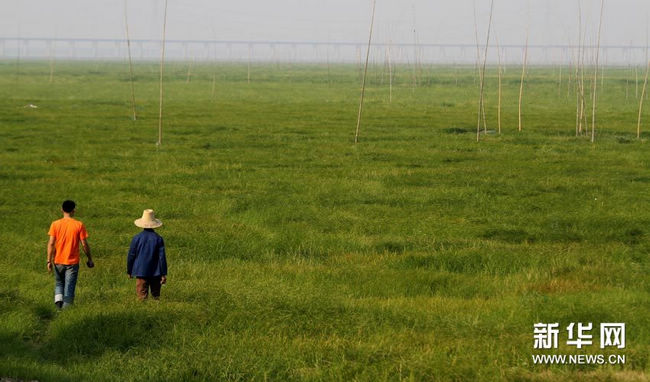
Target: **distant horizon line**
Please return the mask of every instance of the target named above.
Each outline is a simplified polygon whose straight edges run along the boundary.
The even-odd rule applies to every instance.
[[[336,41],[302,41],[280,40],[208,40],[186,39],[166,39],[164,43],[177,44],[204,44],[259,45],[302,45],[321,46],[325,45],[338,46],[366,46],[368,42]],[[0,43],[4,43],[10,41],[33,42],[82,42],[125,43],[129,42],[134,43],[162,43],[162,39],[138,39],[112,38],[74,38],[52,37],[0,37]],[[566,44],[528,44],[528,49],[573,49],[582,48],[595,49],[599,47],[601,49],[649,49],[650,45],[599,45],[592,44],[588,45]],[[477,43],[424,43],[402,42],[379,42],[375,43],[371,43],[371,46],[390,47],[394,46],[415,48],[419,47],[442,48],[477,48]],[[498,48],[525,48],[526,44],[500,44]],[[481,50],[484,50],[484,44],[480,44]],[[496,48],[496,45],[490,45],[491,48]]]
[[[53,60],[60,63],[85,63],[98,62],[113,63],[122,62],[128,58],[124,57],[59,57],[55,58],[44,56],[31,56],[27,57],[20,57],[20,62],[30,62],[34,63],[38,62],[49,63]],[[305,59],[292,61],[285,59],[272,60],[266,59],[253,59],[249,63],[271,65],[285,64],[288,65],[329,65],[334,66],[339,65],[348,66],[359,64],[353,61],[332,61],[328,62],[321,59]],[[195,65],[231,64],[246,65],[249,61],[245,59],[237,58],[233,59],[215,58],[207,60],[195,61],[186,58],[172,57],[165,57],[165,63],[181,63],[186,64],[189,60]],[[431,67],[444,67],[475,68],[477,64],[467,61],[439,61],[437,62],[421,62],[417,65],[425,65]],[[574,66],[570,63],[532,63],[528,62],[527,67],[532,68],[552,68],[562,66]],[[159,59],[151,58],[133,58],[133,63],[144,64],[159,64]],[[630,65],[615,63],[604,64],[600,63],[599,68],[619,69],[628,68]],[[5,63],[15,63],[17,57],[4,57],[0,56],[0,64]],[[501,63],[502,68],[514,67],[518,68],[522,66],[520,63]],[[396,66],[412,66],[413,62],[402,61],[393,63]],[[491,68],[499,67],[497,63],[488,61],[487,66]],[[596,65],[592,64],[584,64],[585,68],[593,69]]]

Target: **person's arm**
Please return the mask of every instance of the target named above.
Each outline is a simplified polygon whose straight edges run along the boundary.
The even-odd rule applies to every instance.
[[[165,248],[164,241],[161,237],[160,240],[160,244],[158,250],[159,259],[159,263],[161,274],[161,284],[165,284],[167,280],[166,276],[167,274],[167,266]]]
[[[93,262],[91,254],[89,245],[86,238],[85,240],[85,238],[81,240],[81,243],[84,251],[88,259],[87,264],[88,267],[91,268],[94,266],[94,262]]]
[[[132,240],[127,257],[127,275],[132,279],[132,275],[133,267],[137,253],[136,254],[137,241],[135,236]]]
[[[47,268],[48,272],[52,272],[53,265],[55,253],[56,253],[56,249],[55,245],[56,241],[54,236],[50,236],[49,239],[47,247]]]
[[[82,222],[79,233],[79,238],[81,242],[84,252],[86,255],[88,259],[86,265],[87,263],[88,268],[90,268],[94,267],[94,263],[92,259],[90,248],[87,241],[88,235],[88,234],[85,227]]]

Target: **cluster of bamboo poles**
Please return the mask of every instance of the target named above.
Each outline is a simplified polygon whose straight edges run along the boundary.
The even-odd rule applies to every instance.
[[[604,0],[601,0],[596,49],[594,56],[593,78],[591,85],[591,126],[589,126],[587,114],[587,102],[585,78],[586,45],[582,22],[582,11],[581,0],[578,0],[578,48],[573,61],[573,75],[576,93],[576,136],[585,134],[590,131],[591,142],[595,142],[596,126],[597,94],[600,42],[604,4]],[[485,77],[490,41],[494,8],[494,0],[490,4],[490,11],[485,46],[482,55],[478,39],[478,26],[475,8],[474,15],[477,55],[476,68],[478,79],[479,94],[477,119],[476,140],[480,141],[482,124],[484,133],[488,133],[485,100]],[[373,0],[368,43],[361,78],[361,91],[354,142],[358,144],[361,124],[374,22],[376,5],[376,0]],[[162,145],[164,90],[163,86],[165,55],[165,47],[167,12],[167,0],[165,0],[160,67],[159,91],[158,146]],[[127,0],[124,0],[124,18],[127,43],[131,89],[132,119],[137,120],[133,64],[131,54],[131,48],[128,24]],[[518,132],[523,130],[522,114],[524,90],[527,69],[529,30],[526,26],[526,41],[523,55],[518,104]],[[502,97],[502,78],[504,71],[502,67],[501,51],[497,37],[496,43],[498,62],[497,132],[501,135]],[[639,110],[637,124],[637,139],[641,134],[641,120],[644,101],[647,89],[648,76],[650,72],[650,60],[647,60],[645,77],[639,102]],[[392,102],[393,69],[391,61],[391,47],[389,43],[386,54],[389,76],[389,102]],[[421,69],[418,64],[417,35],[414,28],[414,38],[416,50],[413,66],[413,86],[418,87],[418,73]],[[190,61],[186,82],[190,82],[192,65]],[[250,84],[250,68],[251,64],[249,58],[247,78]],[[215,90],[215,78],[213,74],[212,95]],[[359,66],[361,72],[361,53],[358,51]],[[53,60],[50,72],[50,83],[53,76]],[[560,68],[560,87],[562,79],[562,73]],[[569,89],[572,75],[569,75]],[[415,9],[414,11],[414,27],[415,25]],[[251,54],[249,46],[249,57]]]
[[[157,147],[162,145],[163,122],[163,106],[164,94],[163,81],[164,75],[165,53],[166,31],[167,18],[168,0],[165,0],[162,37],[162,43],[160,65],[159,88],[159,110],[158,133],[158,139],[156,143]],[[131,52],[130,38],[128,24],[128,0],[124,0],[124,15],[125,29],[127,44],[129,66],[131,90],[132,118],[134,121],[137,120],[136,109],[135,87],[134,82],[134,73]],[[188,75],[188,82],[189,80],[189,73]]]
[[[582,24],[582,11],[581,0],[578,0],[578,49],[574,75],[576,87],[576,136],[585,134],[588,130],[587,103],[585,87],[585,58],[586,54],[585,41]],[[484,132],[487,133],[487,127],[485,101],[485,75],[494,7],[494,0],[491,0],[486,42],[481,61],[481,53],[478,36],[478,26],[476,14],[476,7],[474,7],[474,18],[477,56],[476,67],[479,81],[479,95],[477,119],[476,140],[480,142],[482,122]],[[596,131],[597,91],[600,50],[600,44],[604,5],[604,0],[600,2],[600,15],[597,34],[597,42],[594,62],[591,95],[591,104],[592,108],[590,137],[591,143],[595,141]],[[363,70],[361,92],[354,143],[358,142],[365,91],[366,81],[376,2],[373,1],[368,45],[365,63]],[[529,29],[527,25],[525,46],[523,54],[518,103],[518,132],[523,131],[523,123],[522,119],[524,88],[527,70],[529,34]],[[501,134],[502,78],[501,52],[497,39],[498,77],[497,130]],[[639,109],[637,128],[637,138],[640,138],[641,120],[644,96],[646,92],[648,75],[650,71],[650,61],[648,61]],[[390,62],[390,46],[387,53],[389,72],[389,101],[392,101],[392,70]],[[414,87],[417,87],[417,75],[418,67],[417,60],[413,66],[414,74]],[[417,48],[417,36],[414,28],[414,41]],[[358,58],[360,63],[361,57],[358,51]],[[528,7],[530,15],[530,1]]]
[[[578,50],[575,62],[576,106],[576,136],[583,134],[588,131],[587,104],[585,93],[585,60],[584,35],[582,25],[582,9],[580,0],[578,0]],[[480,54],[477,23],[475,17],[475,30],[477,42],[477,69],[479,69],[479,93],[477,131],[476,138],[480,142],[481,124],[483,119],[484,132],[488,132],[485,120],[484,88],[485,76],[485,65],[488,51],[493,13],[494,1],[491,1],[487,38],[483,56],[483,65],[479,66]],[[595,55],[591,97],[592,95],[591,141],[595,142],[597,101],[597,90],[599,63],[600,41],[604,4],[604,0],[601,0],[600,9],[600,16],[597,35],[597,43]],[[522,62],[522,68],[519,91],[518,108],[518,131],[522,131],[523,127],[522,120],[522,107],[527,66],[528,52],[529,30],[527,25],[526,32],[526,39]],[[498,92],[497,131],[501,134],[501,104],[502,82],[501,53],[497,41],[498,61]],[[640,138],[640,129],[643,100],[647,83],[648,70],[646,70],[646,77],[640,102],[637,130],[637,137]],[[647,66],[650,70],[650,60]]]

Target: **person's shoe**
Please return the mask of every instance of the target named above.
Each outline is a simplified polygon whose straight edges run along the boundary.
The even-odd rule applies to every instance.
[[[59,310],[61,310],[63,306],[63,301],[58,301],[56,302],[55,303],[55,304]]]

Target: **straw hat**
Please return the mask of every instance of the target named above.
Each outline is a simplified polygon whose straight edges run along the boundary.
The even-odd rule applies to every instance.
[[[163,225],[163,224],[160,220],[155,218],[154,211],[151,209],[145,209],[143,212],[142,218],[134,220],[134,224],[141,228],[157,228]]]

